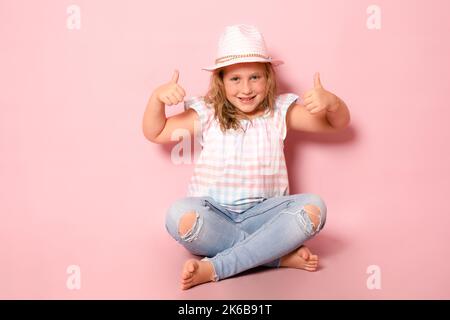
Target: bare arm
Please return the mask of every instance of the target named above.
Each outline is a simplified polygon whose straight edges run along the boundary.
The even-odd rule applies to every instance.
[[[162,144],[173,141],[171,138],[174,131],[178,129],[188,129],[192,136],[194,133],[194,123],[198,118],[197,114],[194,110],[190,109],[171,117],[166,118],[165,111],[165,105],[176,105],[181,102],[182,102],[185,95],[184,89],[177,83],[179,74],[176,70],[170,82],[161,86],[154,90],[148,102],[143,119],[143,132],[145,137],[152,142]]]
[[[347,127],[350,122],[350,113],[347,106],[343,100],[336,96],[336,98],[333,104],[328,108],[328,112],[326,114],[327,119],[330,124],[333,128],[339,129]]]
[[[149,100],[147,107],[144,114],[143,123],[143,131],[146,138],[150,141],[159,144],[165,144],[173,141],[171,138],[174,131],[178,129],[187,129],[192,136],[194,133],[194,123],[198,118],[196,111],[192,109],[189,109],[181,113],[168,118],[165,115],[165,104],[159,101],[152,95]]]
[[[306,92],[303,99],[305,104],[298,102],[289,108],[287,114],[287,126],[292,129],[310,132],[326,133],[328,132],[333,133],[347,127],[350,122],[350,113],[344,101],[334,94],[324,89],[320,81],[319,72],[314,75],[314,88]]]
[[[311,114],[301,102],[298,102],[294,104],[288,109],[286,117],[287,124],[287,128],[306,132],[319,133],[334,133],[339,131],[342,129],[347,127],[350,121],[350,115],[347,106],[341,99],[336,96],[336,99],[329,111],[323,110]]]
[[[165,113],[165,107],[164,103],[160,102],[153,93],[149,99],[144,115],[143,120],[143,132],[145,137],[149,140],[153,142],[156,138],[161,132],[164,128],[167,120]]]

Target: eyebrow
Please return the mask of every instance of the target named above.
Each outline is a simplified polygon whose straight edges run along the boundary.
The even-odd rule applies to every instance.
[[[259,71],[257,71],[249,75],[251,76],[255,75],[259,75],[262,73]],[[242,76],[239,74],[231,74],[230,77],[238,76]]]

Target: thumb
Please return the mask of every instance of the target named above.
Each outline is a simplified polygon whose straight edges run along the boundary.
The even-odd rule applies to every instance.
[[[177,83],[179,78],[179,71],[177,70],[175,70],[171,80],[172,83]]]
[[[320,79],[320,75],[319,72],[316,72],[314,76],[314,87],[317,88],[321,88],[322,86]]]

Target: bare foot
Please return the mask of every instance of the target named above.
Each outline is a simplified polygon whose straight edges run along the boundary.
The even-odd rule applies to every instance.
[[[309,271],[316,271],[318,264],[318,256],[312,254],[310,250],[305,246],[301,246],[301,247],[288,254],[281,258],[280,267],[286,267],[302,269]]]
[[[214,273],[214,268],[211,262],[207,261],[200,261],[193,259],[189,259],[184,263],[181,279],[181,289],[185,290],[197,285],[207,282],[213,281]]]

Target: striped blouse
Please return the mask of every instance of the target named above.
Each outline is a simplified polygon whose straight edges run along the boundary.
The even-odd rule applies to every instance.
[[[202,147],[201,152],[196,161],[194,172],[188,187],[188,196],[209,196],[224,207],[237,213],[241,213],[267,198],[289,194],[289,185],[287,171],[283,149],[287,131],[286,124],[286,114],[289,106],[300,97],[292,93],[287,93],[276,96],[274,112],[272,117],[269,112],[250,120],[241,120],[243,129],[236,130],[230,129],[223,133],[220,128],[219,122],[214,118],[214,109],[211,105],[207,105],[202,97],[192,97],[184,103],[185,110],[192,108],[198,113],[200,128],[198,138]]]

